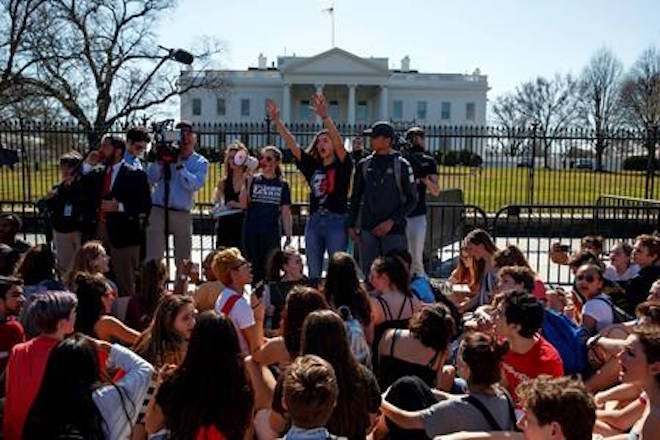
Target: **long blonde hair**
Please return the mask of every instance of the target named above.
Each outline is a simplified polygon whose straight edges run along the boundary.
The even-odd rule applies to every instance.
[[[93,267],[93,261],[100,255],[106,252],[100,241],[93,240],[87,242],[76,252],[71,269],[67,275],[65,280],[67,285],[71,285],[77,273],[81,272],[85,272],[93,274],[99,273],[98,269]]]
[[[242,149],[245,153],[249,153],[247,147],[240,141],[236,140],[229,145],[226,150],[225,155],[223,167],[224,169],[224,175],[227,180],[231,179],[233,173],[230,161],[230,152],[237,152]],[[244,171],[248,168],[244,165],[242,167]]]

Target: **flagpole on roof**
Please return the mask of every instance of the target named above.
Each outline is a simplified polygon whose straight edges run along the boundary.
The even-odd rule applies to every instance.
[[[330,15],[331,21],[331,48],[335,48],[335,18],[334,11],[335,13],[335,8],[334,1],[329,7],[322,10],[322,12],[328,13]]]

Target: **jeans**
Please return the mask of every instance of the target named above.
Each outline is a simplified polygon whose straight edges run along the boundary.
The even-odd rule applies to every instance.
[[[305,230],[306,256],[310,278],[320,278],[322,272],[324,255],[327,249],[329,259],[335,252],[346,251],[348,243],[347,224],[348,214],[339,214],[326,211],[317,211],[308,218]]]
[[[368,278],[371,265],[376,258],[380,256],[384,256],[387,252],[393,249],[407,249],[407,242],[405,234],[389,234],[379,238],[371,234],[368,230],[360,230],[360,244],[359,249],[361,264],[361,268],[364,275]]]

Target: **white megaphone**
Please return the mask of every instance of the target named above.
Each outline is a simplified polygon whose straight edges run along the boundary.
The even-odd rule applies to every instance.
[[[257,159],[253,157],[248,155],[248,153],[244,150],[240,150],[235,153],[233,161],[236,166],[246,166],[248,170],[252,172],[257,169],[259,163]]]

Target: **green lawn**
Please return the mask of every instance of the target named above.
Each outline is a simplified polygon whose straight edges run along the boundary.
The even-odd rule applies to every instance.
[[[478,169],[462,167],[439,167],[441,188],[461,188],[465,193],[465,202],[479,206],[491,213],[508,204],[524,204],[532,202],[538,204],[593,204],[601,194],[612,194],[635,197],[644,197],[646,178],[644,173],[638,172],[599,173],[581,170],[550,170],[540,169],[534,170],[534,180],[533,201],[529,196],[529,170],[525,168],[490,168]],[[24,183],[20,165],[13,171],[6,168],[0,168],[0,200],[35,200],[42,196],[58,180],[58,171],[55,164],[48,164],[30,172],[30,179]],[[308,188],[302,175],[296,171],[294,165],[284,165],[284,173],[292,189],[293,202],[306,202],[308,195]],[[206,183],[198,195],[198,202],[212,202],[215,186],[221,175],[222,165],[213,163],[209,170],[209,176]],[[660,179],[657,180],[652,198],[660,198]]]

